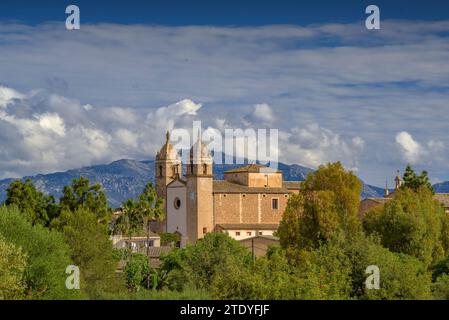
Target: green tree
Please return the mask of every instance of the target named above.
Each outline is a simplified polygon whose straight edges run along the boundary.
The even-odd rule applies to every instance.
[[[430,274],[428,273],[424,264],[414,257],[404,254],[392,252],[380,245],[380,240],[372,236],[365,236],[362,232],[351,238],[351,241],[346,241],[344,237],[337,238],[333,239],[336,246],[343,248],[345,254],[348,258],[352,267],[351,276],[352,290],[351,297],[359,299],[383,299],[387,300],[406,299],[427,299],[431,298],[430,286],[431,282]],[[380,289],[368,289],[365,282],[368,276],[366,270],[368,266],[378,266],[380,274]]]
[[[22,299],[25,295],[24,273],[26,268],[26,256],[22,251],[20,247],[16,247],[14,244],[6,242],[0,235],[0,300]]]
[[[151,230],[151,222],[155,220],[157,221],[161,221],[165,218],[164,201],[162,198],[158,197],[155,189],[151,183],[148,183],[145,187],[142,193],[139,198],[138,206],[141,211],[143,215],[146,227],[147,245],[147,249],[146,254],[149,255],[149,241]]]
[[[18,180],[11,183],[6,190],[7,195],[6,196],[5,205],[10,206],[17,206],[22,213],[30,220],[32,224],[41,224],[47,227],[51,221],[56,218],[59,212],[58,208],[53,197],[45,195],[37,189],[31,180],[28,179],[24,181]]]
[[[130,291],[139,291],[143,285],[148,283],[152,273],[151,270],[148,256],[142,254],[134,253],[127,262],[124,271],[126,278],[127,286]]]
[[[119,233],[123,235],[128,237],[129,241],[128,245],[131,246],[131,237],[143,229],[143,221],[144,217],[138,203],[132,199],[128,199],[122,206],[122,211],[120,215],[116,220],[113,228],[115,233]]]
[[[341,164],[340,162],[320,166],[318,170],[310,174],[302,185],[302,189],[299,195],[292,196],[288,203],[287,207],[277,233],[280,238],[282,247],[291,250],[312,246],[317,247],[324,241],[328,240],[337,232],[342,231],[349,235],[357,233],[360,229],[360,221],[358,217],[358,213],[360,202],[360,194],[362,185],[359,179],[351,172],[346,171]]]
[[[17,208],[0,207],[0,233],[6,241],[22,249],[23,254],[26,255],[26,267],[24,275],[25,290],[27,298],[32,299],[68,299],[81,297],[78,290],[68,290],[65,285],[67,275],[65,272],[67,266],[74,264],[70,258],[70,248],[64,241],[63,235],[56,231],[47,229],[40,225],[32,226],[30,222],[19,212]]]
[[[447,274],[443,274],[445,275],[442,275],[436,279],[435,283],[432,284],[432,290],[434,299],[443,300],[449,300],[449,275]]]
[[[118,291],[124,287],[117,277],[115,272],[117,268],[118,261],[114,258],[112,244],[105,230],[106,226],[97,222],[97,215],[84,208],[80,208],[73,212],[69,211],[64,211],[61,215],[61,222],[59,227],[64,236],[65,240],[72,250],[72,258],[75,265],[79,266],[81,274],[81,289],[89,298],[94,299],[102,298],[104,294]]]
[[[209,289],[216,274],[230,264],[235,264],[243,268],[252,263],[252,257],[249,251],[237,241],[222,233],[209,233],[201,240],[194,245],[188,245],[186,248],[174,250],[162,258],[161,270],[168,272],[168,280],[170,288],[180,290],[189,284],[199,289]]]
[[[73,179],[71,186],[65,186],[63,190],[63,195],[60,199],[60,204],[62,209],[69,210],[73,212],[81,208],[86,209],[94,213],[97,218],[97,221],[101,223],[109,223],[111,216],[111,212],[108,208],[107,200],[100,184],[96,183],[91,185],[88,179],[81,177],[78,179]]]
[[[413,189],[411,190],[417,191],[421,188],[424,187],[428,189],[434,194],[434,190],[429,179],[427,171],[422,171],[422,173],[418,176],[414,171],[409,163],[406,167],[403,177],[403,187]]]
[[[379,234],[382,245],[394,252],[407,254],[415,257],[422,261],[427,267],[433,265],[442,259],[445,255],[445,243],[444,239],[446,214],[438,201],[434,200],[431,192],[428,188],[422,187],[416,191],[409,188],[402,188],[396,191],[395,197],[386,203],[383,207],[379,207],[369,211],[364,217],[363,226],[367,234]]]

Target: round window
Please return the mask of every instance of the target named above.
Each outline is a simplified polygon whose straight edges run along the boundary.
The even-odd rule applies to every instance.
[[[175,198],[174,203],[174,205],[175,209],[179,209],[181,206],[181,200],[179,198]]]

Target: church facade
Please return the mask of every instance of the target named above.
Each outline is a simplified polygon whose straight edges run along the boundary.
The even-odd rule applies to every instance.
[[[159,196],[165,199],[166,220],[160,227],[161,231],[180,234],[182,247],[188,243],[194,243],[210,232],[223,232],[239,241],[256,236],[271,236],[278,227],[289,198],[292,193],[298,193],[300,188],[300,181],[283,181],[282,172],[271,168],[255,164],[251,164],[225,172],[223,180],[215,180],[213,176],[213,158],[205,143],[199,138],[191,148],[185,174],[182,173],[183,164],[167,133],[166,142],[157,154],[155,163],[156,189]]]

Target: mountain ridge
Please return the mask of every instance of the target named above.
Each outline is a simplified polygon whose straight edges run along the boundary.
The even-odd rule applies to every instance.
[[[73,169],[62,172],[58,172],[46,174],[39,174],[21,178],[23,180],[29,178],[33,181],[38,189],[46,194],[54,195],[57,200],[61,196],[64,186],[69,185],[73,179],[83,176],[93,182],[97,182],[102,185],[111,207],[119,207],[124,200],[137,197],[143,189],[146,183],[150,182],[154,182],[154,160],[145,160],[141,161],[129,159],[120,159],[107,164],[102,164]],[[307,174],[315,170],[300,165],[279,163],[278,167],[283,173],[284,180],[289,181],[302,181],[306,178]],[[373,197],[382,197],[385,189],[367,184],[362,181],[363,185],[362,198]],[[224,179],[224,172],[243,165],[244,164],[214,164],[214,179]],[[4,201],[6,197],[6,190],[9,184],[16,179],[4,179],[0,181],[0,202]],[[446,186],[449,188],[449,181]],[[182,171],[185,172],[185,166]]]

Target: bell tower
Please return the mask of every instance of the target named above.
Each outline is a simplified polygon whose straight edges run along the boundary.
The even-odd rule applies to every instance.
[[[197,240],[203,238],[205,234],[214,231],[213,210],[213,164],[212,157],[206,145],[202,142],[200,133],[198,133],[198,139],[191,148],[190,153],[189,162],[187,166],[186,178],[187,182],[187,224],[188,242],[193,243]]]
[[[166,197],[167,193],[167,185],[172,182],[175,178],[180,177],[182,173],[182,167],[180,158],[175,148],[170,142],[170,134],[167,130],[166,137],[166,141],[156,156],[155,163],[155,169],[156,191],[159,197],[163,198],[165,202],[165,210],[167,207]]]

